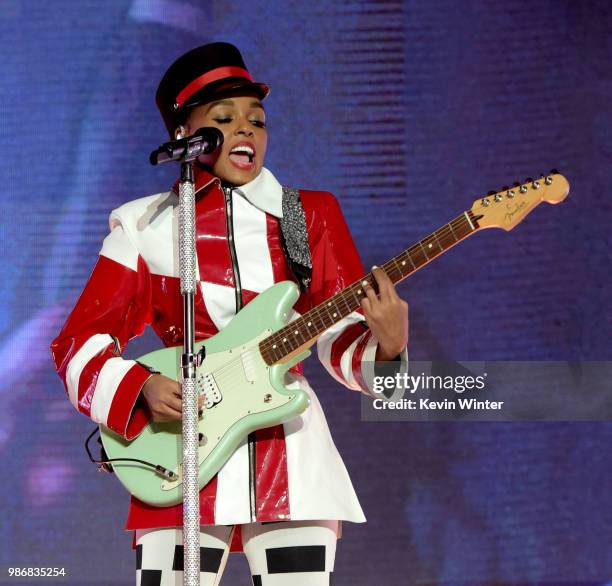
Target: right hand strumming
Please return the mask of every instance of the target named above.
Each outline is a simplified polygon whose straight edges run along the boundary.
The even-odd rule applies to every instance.
[[[180,421],[182,418],[182,390],[180,384],[176,381],[170,378],[160,374],[154,374],[145,383],[142,389],[141,393],[152,415],[153,421],[158,422]],[[201,395],[198,399],[198,407],[201,412],[204,397]]]

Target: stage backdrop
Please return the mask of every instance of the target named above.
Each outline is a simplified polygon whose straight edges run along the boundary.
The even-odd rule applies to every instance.
[[[113,477],[99,474],[86,458],[82,444],[93,424],[72,408],[53,369],[48,347],[75,301],[98,255],[110,210],[128,200],[169,189],[177,168],[151,168],[146,156],[167,137],[154,105],[154,90],[165,68],[182,52],[203,43],[224,39],[239,46],[253,75],[273,87],[266,104],[271,138],[266,164],[286,185],[332,191],[339,199],[366,266],[384,261],[468,208],[477,197],[511,182],[558,168],[571,180],[571,196],[558,207],[541,206],[513,232],[487,231],[473,237],[398,287],[410,306],[410,356],[412,360],[610,360],[610,190],[612,59],[609,1],[507,0],[503,2],[438,0],[233,2],[222,0],[52,0],[3,0],[0,10],[2,40],[2,268],[0,455],[4,472],[0,518],[0,565],[66,567],[70,584],[133,584],[135,565],[130,533],[123,531],[129,498]],[[345,524],[336,562],[336,585],[576,582],[602,584],[612,578],[612,497],[611,462],[612,428],[609,423],[362,423],[358,394],[337,385],[312,358],[307,367],[368,518],[367,525]],[[248,569],[242,556],[231,557],[225,582],[248,583]],[[149,333],[128,346],[129,357],[156,347],[156,340]]]

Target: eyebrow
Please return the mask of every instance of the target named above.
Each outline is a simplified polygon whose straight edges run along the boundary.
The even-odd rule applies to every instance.
[[[234,100],[228,99],[223,99],[211,103],[207,111],[207,112],[214,107],[218,105],[222,105],[235,106]],[[262,102],[258,100],[255,100],[250,103],[249,107],[255,107],[260,108],[265,111]]]

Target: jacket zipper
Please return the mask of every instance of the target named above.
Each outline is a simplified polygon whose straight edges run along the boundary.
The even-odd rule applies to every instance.
[[[238,313],[242,307],[242,291],[234,239],[232,187],[223,187],[224,193],[226,216],[226,222],[228,238],[228,244],[232,266],[235,288],[235,295],[236,313]],[[255,452],[255,432],[248,434],[249,481],[249,492],[250,514],[251,522],[256,522],[256,502],[255,479],[255,465],[256,461]]]

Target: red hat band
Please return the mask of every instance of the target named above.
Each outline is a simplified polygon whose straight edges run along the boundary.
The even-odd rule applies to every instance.
[[[178,95],[175,101],[174,108],[178,109],[184,105],[188,99],[205,86],[221,79],[231,77],[240,77],[245,78],[252,82],[252,78],[246,69],[234,66],[225,66],[211,70],[200,76],[187,85]]]

